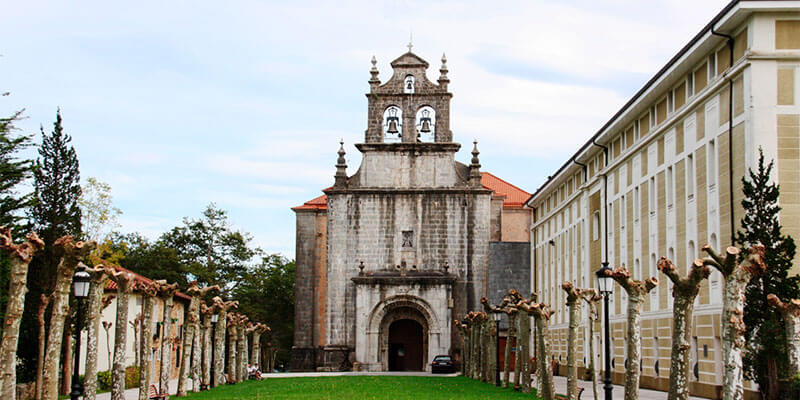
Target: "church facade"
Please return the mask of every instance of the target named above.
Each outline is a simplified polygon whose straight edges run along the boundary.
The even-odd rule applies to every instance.
[[[393,76],[381,84],[374,58],[368,98],[368,121],[364,142],[356,145],[363,159],[356,173],[348,177],[344,148],[340,147],[333,186],[324,190],[324,195],[295,208],[297,225],[296,248],[295,330],[291,370],[336,370],[352,368],[371,371],[425,370],[434,356],[448,354],[460,358],[461,341],[451,322],[478,307],[481,296],[498,299],[510,282],[521,282],[520,290],[530,289],[530,209],[523,207],[528,193],[488,173],[482,172],[476,142],[469,165],[454,160],[461,144],[454,142],[450,126],[450,99],[445,57],[436,84],[426,78],[427,62],[410,51],[391,62]]]

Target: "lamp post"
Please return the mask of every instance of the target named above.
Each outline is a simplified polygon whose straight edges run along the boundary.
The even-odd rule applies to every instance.
[[[219,316],[216,312],[211,315],[212,332],[211,347],[211,363],[210,378],[211,378],[209,383],[211,387],[215,387],[214,383],[215,371],[214,349],[216,325],[218,321]]]
[[[77,400],[83,395],[84,389],[79,380],[80,350],[81,344],[81,335],[83,315],[83,301],[88,296],[91,277],[89,273],[85,271],[85,267],[80,267],[73,276],[73,293],[77,301],[76,326],[76,338],[74,364],[72,382],[72,389],[70,396],[70,400]]]
[[[612,400],[612,396],[613,386],[611,380],[610,363],[611,359],[610,340],[609,305],[609,297],[613,294],[614,286],[613,278],[610,276],[611,270],[607,261],[602,263],[602,268],[596,271],[597,283],[600,294],[604,299],[604,329],[605,337],[604,346],[605,350],[604,377],[605,400]]]
[[[496,360],[495,365],[495,386],[501,386],[500,372],[499,341],[499,331],[500,327],[499,324],[501,317],[500,312],[496,311],[491,313],[492,320],[494,321],[495,329],[495,356]]]

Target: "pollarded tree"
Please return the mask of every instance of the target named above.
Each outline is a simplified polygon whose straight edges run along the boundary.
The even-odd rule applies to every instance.
[[[80,241],[75,242],[71,236],[65,236],[55,241],[56,254],[61,257],[57,270],[56,283],[52,296],[52,305],[48,338],[46,347],[45,366],[43,374],[43,390],[42,395],[44,400],[58,400],[58,388],[61,346],[64,332],[64,325],[69,309],[70,288],[73,275],[80,262],[94,247],[94,242],[85,243]]]
[[[97,364],[98,342],[99,332],[103,306],[103,296],[106,283],[109,279],[106,269],[100,265],[95,267],[85,269],[91,277],[87,311],[87,337],[84,391],[86,400],[95,400],[97,388]]]
[[[247,325],[249,322],[247,317],[243,315],[240,315],[237,332],[238,336],[237,341],[237,349],[236,356],[238,381],[243,381],[247,379],[247,368],[248,360],[246,331],[247,333]]]
[[[141,365],[140,370],[139,389],[138,400],[148,400],[149,389],[153,357],[153,340],[152,323],[155,298],[158,293],[158,284],[154,282],[150,281],[148,282],[137,282],[137,289],[141,294],[143,298],[142,313],[142,322],[141,333],[142,337],[139,348]]]
[[[562,288],[566,293],[569,312],[569,321],[567,351],[567,365],[568,369],[567,378],[567,398],[570,400],[576,400],[578,397],[578,387],[577,383],[578,377],[577,344],[577,337],[581,316],[581,299],[585,297],[584,292],[595,292],[591,289],[585,289],[575,288],[571,282],[567,281],[562,283]],[[590,353],[593,360],[593,352]]]
[[[496,369],[499,361],[497,358],[498,353],[497,348],[497,333],[499,329],[497,322],[491,316],[499,310],[489,304],[488,298],[484,296],[480,300],[485,312],[489,317],[487,322],[486,345],[484,346],[487,357],[485,376],[485,382],[494,382]]]
[[[159,393],[169,393],[169,378],[171,355],[173,341],[170,335],[170,330],[172,322],[172,315],[174,300],[174,295],[178,289],[178,283],[169,284],[164,280],[156,281],[158,288],[158,297],[162,300],[164,308],[163,309],[162,327],[161,350],[160,354],[161,358],[160,366],[161,370],[159,376]]]
[[[210,387],[211,383],[211,369],[213,344],[211,339],[212,331],[212,326],[211,317],[217,312],[216,307],[212,302],[211,308],[204,303],[201,303],[202,327],[202,357],[201,380],[202,384]]]
[[[548,327],[550,318],[553,312],[547,304],[535,302],[535,294],[533,294],[531,299],[520,301],[517,305],[521,313],[521,319],[529,319],[529,315],[534,317],[537,330],[536,346],[537,346],[537,366],[540,389],[539,395],[545,400],[553,400],[555,397],[552,366],[550,362],[551,358]],[[528,373],[528,386],[530,386],[530,376]],[[526,379],[523,375],[523,380]]]
[[[16,378],[16,355],[18,343],[20,326],[25,303],[26,286],[28,267],[34,253],[45,246],[35,233],[30,233],[24,243],[14,243],[10,228],[3,226],[0,230],[0,247],[10,260],[10,273],[9,292],[2,333],[2,341],[0,345],[0,370],[2,374],[0,381],[0,397],[11,400],[15,400]]]
[[[742,354],[745,347],[743,312],[746,286],[751,279],[763,273],[765,266],[763,262],[764,246],[760,245],[755,245],[748,250],[748,256],[742,262],[737,262],[740,251],[735,247],[728,247],[724,258],[716,253],[708,244],[702,248],[710,257],[703,260],[704,265],[712,266],[720,271],[725,279],[723,299],[722,330],[723,394],[723,400],[743,400],[743,377]]]
[[[37,314],[38,334],[38,348],[37,367],[35,379],[35,400],[42,400],[43,382],[44,361],[45,355],[46,333],[46,325],[45,316],[46,310],[51,300],[51,296],[47,296],[41,293],[39,306]]]
[[[117,287],[117,305],[115,325],[115,341],[112,371],[112,381],[111,396],[112,400],[123,400],[125,388],[125,355],[126,351],[129,302],[130,294],[133,290],[136,282],[135,277],[132,273],[117,269],[112,266],[105,266],[106,272]]]
[[[270,328],[266,325],[261,323],[257,323],[256,328],[253,334],[252,350],[251,353],[253,354],[254,360],[251,362],[255,365],[262,367],[260,356],[261,350],[260,344],[261,336],[265,333],[269,332]]]
[[[658,269],[668,277],[673,283],[673,318],[672,347],[670,373],[670,384],[668,400],[688,400],[690,395],[689,386],[689,355],[693,313],[695,299],[698,295],[700,286],[703,280],[708,278],[711,270],[699,259],[695,261],[686,277],[681,277],[672,261],[662,257],[657,264]]]
[[[629,271],[623,266],[610,271],[605,271],[628,293],[627,318],[627,366],[625,376],[625,400],[637,400],[639,390],[641,354],[641,309],[648,293],[658,285],[658,280],[655,276],[642,281],[632,279]]]
[[[225,352],[224,347],[227,328],[227,314],[229,309],[238,307],[238,302],[234,301],[225,302],[219,297],[215,297],[213,300],[216,310],[217,308],[218,321],[215,328],[214,337],[214,358],[213,362],[214,368],[213,384],[215,387],[225,383],[225,373],[224,366]]]
[[[588,367],[591,371],[592,377],[592,381],[593,399],[598,400],[599,399],[598,390],[598,376],[599,372],[595,365],[594,332],[595,325],[599,319],[599,316],[597,304],[601,298],[598,294],[596,289],[586,289],[581,293],[581,297],[586,301],[589,306],[589,320],[588,324],[589,332],[589,354],[591,354]]]
[[[236,358],[238,335],[238,327],[239,315],[237,314],[231,313],[227,315],[228,343],[227,362],[226,369],[230,382],[228,383],[238,383],[239,381]]]
[[[790,376],[797,376],[800,372],[800,300],[794,298],[788,302],[784,303],[775,294],[768,294],[768,302],[776,308],[783,317],[786,330],[786,336],[788,344],[787,349],[790,370],[789,373]]]
[[[776,378],[788,378],[783,372],[788,370],[788,362],[786,350],[787,342],[783,320],[776,309],[768,306],[767,295],[774,294],[780,299],[787,300],[800,298],[800,278],[788,273],[793,265],[796,249],[793,238],[782,233],[779,202],[780,190],[779,186],[770,180],[775,162],[766,163],[763,154],[760,149],[757,170],[750,169],[747,176],[742,178],[742,189],[744,197],[741,203],[744,211],[740,224],[741,228],[736,235],[736,245],[742,249],[742,255],[746,256],[748,247],[758,243],[766,247],[762,262],[769,267],[761,275],[751,280],[746,286],[743,322],[745,326],[745,342],[747,347],[744,356],[745,378],[755,381],[766,398],[777,398],[779,389],[775,386]]]
[[[177,396],[185,396],[187,393],[185,387],[185,379],[189,372],[189,366],[192,355],[194,336],[199,334],[199,309],[203,297],[215,292],[219,292],[220,289],[218,285],[211,286],[204,288],[199,288],[196,280],[190,283],[186,292],[191,298],[187,317],[184,322],[184,332],[182,350],[183,354],[180,358],[179,374]],[[199,385],[199,379],[196,384],[193,377],[193,388],[197,389]]]
[[[510,382],[510,374],[513,367],[511,363],[511,348],[518,343],[517,334],[517,317],[518,311],[515,305],[508,305],[504,308],[504,312],[508,315],[508,326],[506,344],[504,351],[504,372],[503,387],[508,387]],[[519,375],[516,372],[515,370],[515,375]]]

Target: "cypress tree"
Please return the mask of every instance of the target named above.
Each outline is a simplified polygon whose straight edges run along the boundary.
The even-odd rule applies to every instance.
[[[744,356],[745,377],[757,382],[768,398],[776,398],[779,389],[773,385],[775,377],[782,378],[780,371],[787,371],[788,363],[784,323],[778,311],[767,303],[767,294],[776,294],[783,302],[800,297],[800,278],[789,275],[796,249],[794,241],[791,237],[782,233],[779,215],[781,208],[778,204],[780,189],[778,184],[769,181],[774,165],[774,160],[765,165],[764,153],[760,148],[757,171],[749,170],[748,176],[742,178],[744,198],[741,203],[744,209],[744,215],[741,221],[742,230],[738,231],[736,237],[736,244],[746,250],[755,244],[763,244],[766,250],[764,260],[766,271],[759,277],[752,280],[747,284],[743,319],[746,326],[745,336],[747,343],[747,350]]]
[[[44,250],[35,256],[30,266],[28,277],[28,285],[29,291],[26,297],[26,307],[23,325],[22,343],[19,348],[19,356],[23,361],[19,373],[20,381],[30,381],[34,379],[36,361],[38,354],[36,339],[38,335],[38,328],[35,315],[39,305],[41,294],[49,294],[53,288],[59,258],[56,254],[53,244],[60,236],[73,235],[77,240],[82,235],[81,212],[78,201],[81,193],[79,169],[79,164],[75,149],[71,144],[72,137],[64,132],[60,110],[58,110],[52,131],[48,134],[41,127],[42,143],[38,150],[39,157],[36,159],[33,171],[34,181],[33,205],[30,209],[29,219],[31,223],[45,244]]]

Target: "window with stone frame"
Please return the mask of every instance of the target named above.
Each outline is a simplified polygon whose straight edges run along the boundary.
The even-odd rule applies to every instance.
[[[413,231],[408,230],[410,231],[402,231],[402,247],[405,248],[412,248],[413,246]]]

